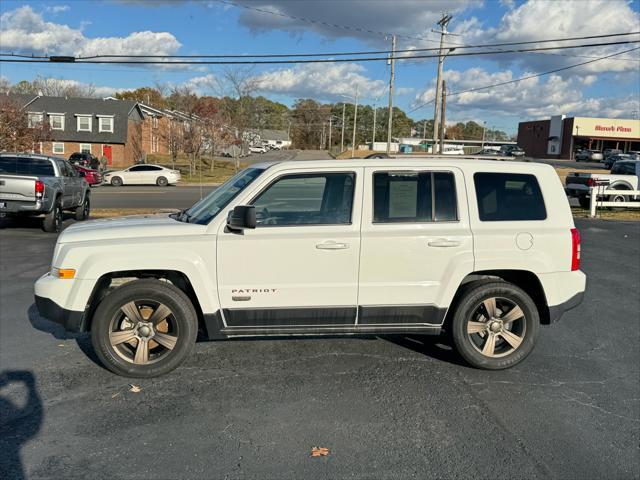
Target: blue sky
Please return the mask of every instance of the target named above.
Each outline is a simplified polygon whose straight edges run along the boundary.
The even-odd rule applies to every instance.
[[[444,9],[452,14],[450,41],[462,44],[481,44],[636,31],[640,29],[639,3],[614,0],[539,1],[473,0],[389,1],[237,0],[248,8],[219,1],[149,0],[30,2],[3,0],[0,4],[0,42],[2,51],[77,55],[102,53],[135,54],[235,54],[331,52],[387,49],[390,44],[384,33],[397,33],[399,48],[427,48],[437,46],[438,36],[430,31]],[[640,109],[640,57],[637,50],[615,59],[597,62],[579,68],[484,91],[452,96],[447,116],[449,121],[484,120],[488,124],[514,133],[518,121],[558,114],[621,117],[638,117]],[[256,66],[250,71],[265,96],[291,105],[295,98],[309,97],[324,101],[342,101],[342,95],[352,95],[357,85],[363,102],[387,104],[385,89],[390,74],[385,62],[290,66],[286,65]],[[25,65],[1,63],[0,75],[11,82],[43,76],[96,85],[100,94],[154,84],[188,85],[200,93],[214,95],[222,93],[218,81],[223,67],[164,68],[135,66]],[[489,57],[449,57],[445,64],[445,76],[452,92],[500,82],[585,61],[637,46],[627,45],[563,51],[551,54],[496,55]],[[436,60],[396,62],[396,104],[407,111],[433,98],[436,68]],[[411,113],[412,118],[431,118],[434,107],[430,104]]]

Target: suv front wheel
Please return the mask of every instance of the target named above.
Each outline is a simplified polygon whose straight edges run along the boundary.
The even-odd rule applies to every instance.
[[[539,329],[539,315],[536,305],[528,294],[515,285],[500,280],[483,283],[472,283],[465,290],[457,303],[452,321],[452,334],[455,345],[461,356],[471,365],[477,368],[496,370],[509,368],[524,360],[533,350]]]
[[[144,279],[127,283],[108,294],[98,307],[93,318],[91,331],[94,350],[105,367],[117,374],[130,377],[149,378],[165,374],[179,366],[192,350],[197,334],[197,316],[193,305],[184,292],[169,283],[153,279]]]

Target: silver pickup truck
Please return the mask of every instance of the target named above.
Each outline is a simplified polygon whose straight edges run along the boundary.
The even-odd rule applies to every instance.
[[[88,184],[65,159],[41,155],[18,153],[0,153],[0,216],[9,217],[44,215],[43,229],[48,232],[60,232],[63,219],[63,210],[73,211],[77,220],[85,220],[90,214],[90,188]]]

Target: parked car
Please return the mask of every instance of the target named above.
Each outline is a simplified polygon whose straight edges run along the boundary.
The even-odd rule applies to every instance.
[[[101,173],[97,170],[84,167],[77,165],[72,165],[75,170],[77,171],[79,176],[85,179],[86,182],[92,187],[101,185],[103,181]]]
[[[640,159],[640,156],[636,157],[635,155],[625,154],[614,154],[616,155],[611,155],[607,157],[607,159],[603,161],[604,166],[608,169],[610,170],[614,164],[618,161],[623,160],[631,160]]]
[[[606,160],[607,160],[608,157],[612,155],[622,154],[623,153],[622,150],[608,148],[603,150],[603,159]]]
[[[114,186],[129,185],[139,185],[148,184],[161,186],[165,186],[175,184],[181,180],[181,173],[177,170],[173,170],[162,166],[149,164],[135,165],[123,170],[109,172],[104,174],[104,182],[109,183]]]
[[[250,145],[249,150],[251,153],[261,153],[259,154],[265,153],[267,152],[267,148],[263,146],[251,146]]]
[[[600,185],[606,185],[607,190],[620,190],[621,194],[609,195],[606,196],[606,201],[615,202],[623,202],[637,199],[637,197],[622,193],[622,191],[629,190],[638,190],[640,174],[640,160],[628,160],[624,159],[616,162],[613,166],[610,174],[598,174],[575,172],[570,172],[567,176],[565,182],[565,190],[569,196],[577,197],[580,205],[584,208],[589,208],[590,202],[591,188]]]
[[[47,232],[60,232],[63,220],[63,210],[73,211],[77,220],[85,220],[90,215],[90,192],[88,184],[67,161],[61,158],[20,153],[0,153],[0,214],[10,217],[29,216],[43,216],[43,229]]]
[[[477,156],[499,156],[501,155],[500,151],[493,149],[486,149],[486,148],[477,152],[472,154],[472,155]]]
[[[458,146],[444,146],[442,150],[442,154],[445,155],[464,155],[465,153],[462,147]]]
[[[500,155],[505,156],[520,157],[524,157],[525,153],[525,151],[520,147],[516,145],[504,145],[500,147]]]
[[[584,161],[595,162],[599,162],[603,161],[603,156],[602,152],[595,150],[584,149],[575,154],[575,162]]]
[[[100,166],[100,162],[95,156],[90,153],[86,152],[77,152],[71,154],[69,158],[69,162],[74,165],[80,165],[80,166],[97,170]]]
[[[185,212],[171,215],[111,220],[82,228],[70,227],[61,234],[54,249],[51,271],[35,283],[36,306],[41,315],[77,332],[90,331],[95,354],[108,369],[125,376],[151,377],[167,373],[182,363],[194,347],[198,332],[211,339],[257,336],[367,334],[440,334],[443,328],[450,333],[457,351],[471,366],[496,370],[517,365],[532,351],[541,325],[552,323],[581,302],[586,278],[580,270],[580,238],[566,197],[552,166],[540,164],[440,158],[365,159],[257,164],[243,170]]]

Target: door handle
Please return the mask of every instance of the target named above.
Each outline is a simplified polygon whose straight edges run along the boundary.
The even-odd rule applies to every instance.
[[[316,249],[327,250],[336,250],[345,249],[349,248],[349,244],[343,243],[339,243],[332,241],[328,241],[322,243],[316,244]]]
[[[437,239],[428,241],[428,245],[432,247],[456,247],[461,245],[460,241],[453,240],[442,238]]]

